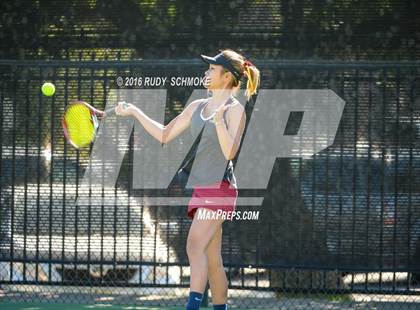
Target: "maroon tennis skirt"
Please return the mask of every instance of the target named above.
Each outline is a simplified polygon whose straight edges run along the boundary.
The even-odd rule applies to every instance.
[[[188,206],[188,210],[187,214],[189,218],[193,219],[197,208],[204,208],[216,211],[218,210],[227,211],[234,211],[236,208],[236,200],[238,196],[238,191],[235,187],[230,185],[230,182],[226,180],[222,180],[212,184],[206,185],[197,185],[193,187],[192,197],[189,202]]]

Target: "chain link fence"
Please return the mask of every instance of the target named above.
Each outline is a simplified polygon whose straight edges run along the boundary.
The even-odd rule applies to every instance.
[[[278,61],[267,60],[254,61],[262,73],[262,88],[287,89],[332,89],[347,103],[333,145],[308,159],[277,158],[267,190],[253,190],[252,194],[263,197],[262,206],[239,206],[239,209],[260,211],[259,221],[224,222],[222,253],[229,282],[231,307],[268,309],[275,308],[370,308],[382,302],[400,307],[417,303],[420,290],[420,100],[419,63]],[[185,249],[190,220],[186,215],[186,207],[153,206],[131,189],[132,148],[128,149],[116,186],[87,192],[80,183],[89,161],[90,150],[77,151],[67,145],[61,131],[61,116],[70,99],[83,99],[102,109],[110,90],[117,88],[117,77],[202,76],[205,67],[200,61],[185,59],[158,61],[95,61],[95,54],[90,54],[90,62],[80,52],[78,61],[1,61],[0,150],[1,155],[0,174],[0,280],[2,299],[13,301],[43,301],[77,303],[108,303],[167,307],[183,305],[188,294],[189,270]],[[180,112],[194,87],[167,87],[166,123]],[[74,201],[80,196],[96,194],[111,199],[117,197],[119,203],[78,206]],[[56,84],[57,93],[51,98],[41,96],[40,87],[46,79]],[[253,104],[252,100],[245,106],[249,117],[252,113]],[[248,195],[247,190],[240,190],[240,195]]]

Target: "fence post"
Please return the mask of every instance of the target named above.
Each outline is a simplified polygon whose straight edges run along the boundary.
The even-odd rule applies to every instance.
[[[204,292],[202,301],[201,306],[204,307],[208,307],[208,295],[209,285],[207,281],[206,287]]]

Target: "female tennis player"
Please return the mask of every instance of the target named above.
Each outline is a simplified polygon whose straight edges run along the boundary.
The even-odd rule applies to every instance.
[[[190,291],[186,310],[193,310],[199,309],[207,281],[209,281],[213,305],[214,309],[227,309],[227,298],[228,284],[223,265],[221,253],[222,237],[222,225],[224,218],[201,219],[196,215],[214,212],[218,210],[231,211],[235,210],[238,193],[234,174],[232,161],[237,153],[245,126],[246,117],[244,108],[234,96],[240,88],[242,76],[247,78],[245,95],[249,98],[256,93],[259,85],[260,75],[259,70],[248,60],[237,52],[228,49],[222,51],[214,57],[201,55],[202,59],[210,65],[205,74],[205,86],[211,93],[211,97],[193,101],[175,118],[165,126],[151,119],[138,108],[133,105],[123,107],[123,103],[119,103],[116,109],[117,114],[123,116],[133,115],[150,134],[162,143],[167,143],[190,127],[191,132],[195,137],[205,125],[211,128],[210,133],[202,136],[194,157],[194,163],[202,163],[196,167],[206,167],[203,171],[195,171],[194,178],[197,182],[193,188],[192,197],[189,202],[187,215],[193,220],[189,231],[186,249],[190,265]],[[220,159],[227,163],[223,180],[211,164]],[[216,203],[212,201],[212,197],[219,197]]]

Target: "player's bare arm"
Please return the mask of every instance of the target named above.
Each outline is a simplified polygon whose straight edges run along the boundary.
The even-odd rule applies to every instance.
[[[154,120],[148,116],[139,108],[132,104],[125,108],[124,109],[123,104],[121,101],[116,108],[116,113],[121,116],[133,116],[139,121],[146,131],[161,143],[168,143],[172,140],[179,135],[189,127],[191,123],[191,118],[193,113],[202,99],[199,99],[194,101],[187,105],[181,113],[173,119],[166,125],[164,125]]]

